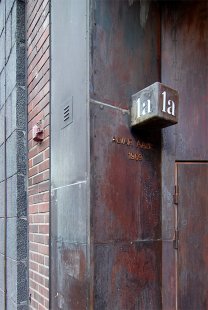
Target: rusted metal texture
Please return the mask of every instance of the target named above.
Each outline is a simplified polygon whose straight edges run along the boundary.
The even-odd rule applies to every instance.
[[[95,273],[95,305],[94,309],[113,309],[117,310],[122,309],[148,309],[150,310],[161,309],[160,271],[161,243],[151,242],[132,242],[127,243],[117,242],[114,244],[95,245],[95,258],[96,262]]]
[[[208,115],[208,105],[206,104],[208,96],[208,75],[207,71],[208,61],[208,1],[189,1],[189,4],[185,1],[177,1],[172,3],[167,3],[163,10],[163,20],[162,63],[162,82],[165,83],[178,90],[181,104],[179,108],[179,121],[178,125],[164,132],[167,137],[176,133],[176,140],[173,146],[171,142],[171,148],[175,150],[175,155],[178,160],[206,160],[208,152],[208,143],[207,145],[208,129],[207,123]]]
[[[167,1],[162,3],[161,7],[162,17],[162,43],[161,45],[162,77],[161,81],[178,90],[180,98],[179,117],[178,125],[163,130],[162,174],[162,227],[163,247],[163,303],[164,309],[176,309],[176,303],[177,287],[176,278],[177,270],[176,251],[173,247],[173,242],[176,222],[175,217],[175,210],[173,198],[175,181],[174,177],[175,173],[175,161],[193,161],[208,160],[208,142],[207,144],[208,130],[207,122],[208,116],[208,107],[207,103],[208,93],[208,73],[207,69],[208,63],[208,5],[207,1]],[[187,296],[186,304],[180,304],[180,309],[185,310],[190,308]],[[187,178],[184,190],[188,192],[189,181]],[[195,268],[196,274],[198,271],[198,267],[196,263]],[[199,306],[194,308],[201,309],[207,309]],[[202,185],[201,193],[203,196],[204,190]],[[195,293],[191,290],[189,296]],[[197,293],[197,281],[195,287]]]
[[[104,105],[91,103],[91,198],[92,238],[94,251],[94,303],[95,309],[160,309],[161,303],[161,241],[160,198],[160,132],[133,134],[129,129],[129,116],[127,111]]]
[[[160,20],[159,7],[157,3],[152,3],[149,10],[140,10],[140,2],[136,1],[130,6],[128,1],[101,0],[92,0],[92,10],[91,21],[92,25],[91,48],[91,67],[90,92],[91,98],[124,108],[128,108],[131,100],[131,95],[153,83],[160,80]],[[150,4],[147,2],[147,9]]]
[[[95,242],[108,242],[112,240],[123,240],[127,241],[149,239],[147,240],[160,239],[160,132],[153,134],[139,134],[133,136],[129,129],[128,123],[129,117],[128,113],[114,108],[91,103],[91,170],[91,182],[93,186],[92,190],[94,192],[92,204],[93,208],[93,229]],[[131,145],[124,144],[118,140],[114,142],[114,138],[121,138],[130,139]],[[141,154],[141,160],[131,159],[129,153]]]
[[[178,309],[208,309],[208,296],[207,292],[208,284],[208,227],[207,223],[208,217],[208,197],[207,193],[208,183],[208,164],[198,163],[182,164],[178,164],[178,182],[179,188],[178,219],[179,239],[178,262]]]
[[[136,1],[131,5],[126,1],[92,1],[91,30],[90,92],[91,102],[90,106],[91,152],[91,253],[91,273],[92,277],[91,292],[91,305],[96,309],[116,310],[145,309],[161,309],[161,259],[162,255],[161,240],[160,179],[160,151],[161,147],[160,138],[160,131],[149,132],[130,132],[130,116],[128,110],[131,104],[131,95],[160,79],[160,14],[159,5],[154,2],[141,10],[140,2]]]

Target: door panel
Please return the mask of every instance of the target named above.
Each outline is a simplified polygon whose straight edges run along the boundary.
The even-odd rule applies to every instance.
[[[179,191],[178,210],[178,219],[179,241],[177,263],[178,279],[177,283],[178,293],[178,309],[187,310],[195,309],[198,310],[208,309],[208,197],[207,193],[208,189],[208,163],[181,163],[177,165],[177,178]]]

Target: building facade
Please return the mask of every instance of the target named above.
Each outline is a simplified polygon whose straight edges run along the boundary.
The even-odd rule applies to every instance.
[[[207,213],[208,197],[206,193],[208,182],[208,124],[208,1],[78,0],[0,0],[0,238],[0,308],[4,309],[125,310],[208,309]],[[177,108],[178,124],[165,128],[159,124],[139,128],[131,126],[131,116],[132,96],[155,82],[159,82],[179,92],[179,104]],[[143,103],[143,114],[146,108]]]

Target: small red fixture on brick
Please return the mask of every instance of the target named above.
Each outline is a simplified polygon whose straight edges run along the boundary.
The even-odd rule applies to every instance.
[[[42,121],[33,126],[33,140],[37,142],[42,142],[44,138],[44,133]]]

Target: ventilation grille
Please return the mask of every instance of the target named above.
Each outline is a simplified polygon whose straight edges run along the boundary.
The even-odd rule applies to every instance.
[[[68,104],[64,109],[64,122],[68,120],[70,116],[70,108]]]
[[[61,120],[62,118],[62,123],[61,128],[63,129],[73,122],[73,97],[70,97],[72,98],[64,102],[62,102],[62,115]]]

